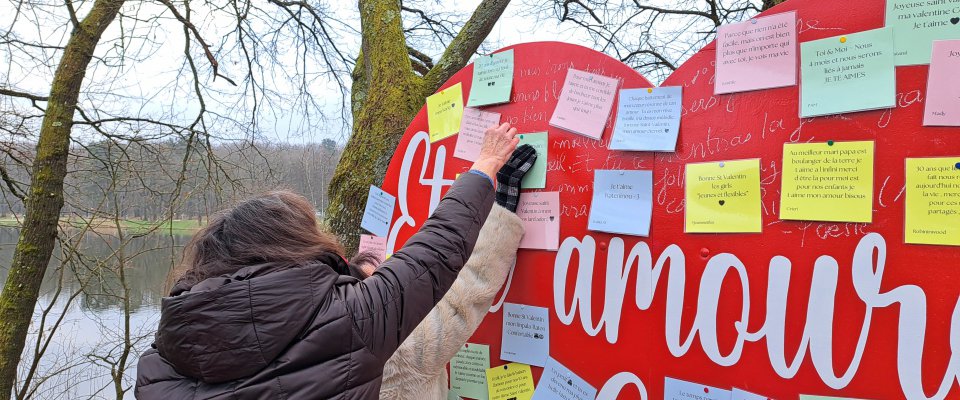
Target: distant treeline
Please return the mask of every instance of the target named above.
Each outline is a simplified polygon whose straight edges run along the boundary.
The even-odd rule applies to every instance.
[[[279,188],[293,190],[304,195],[322,213],[328,204],[327,187],[342,152],[342,146],[333,140],[326,139],[319,143],[289,143],[234,141],[216,143],[194,142],[190,145],[184,140],[150,141],[128,141],[106,140],[93,143],[76,143],[72,146],[64,197],[66,203],[60,218],[119,218],[135,220],[158,221],[168,219],[192,219],[203,220],[225,206],[256,193]],[[4,142],[2,158],[2,199],[0,213],[6,218],[24,213],[23,197],[30,181],[29,170],[34,151],[32,143]]]

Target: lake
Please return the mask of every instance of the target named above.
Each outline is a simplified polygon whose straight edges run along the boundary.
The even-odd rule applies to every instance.
[[[60,326],[50,338],[45,355],[41,357],[36,377],[50,376],[37,390],[33,398],[54,399],[99,398],[116,399],[117,395],[111,376],[111,368],[121,359],[125,349],[129,349],[122,388],[129,388],[124,397],[132,399],[137,356],[151,345],[159,316],[159,305],[166,279],[174,260],[179,261],[182,247],[190,237],[155,234],[126,240],[123,244],[115,235],[88,233],[71,239],[77,250],[63,269],[59,267],[66,252],[58,247],[44,281],[18,379],[22,380],[32,360],[43,316],[41,309],[54,306],[46,319],[44,331],[48,332],[52,322],[64,315]],[[18,236],[18,228],[0,227],[0,279],[6,279]]]

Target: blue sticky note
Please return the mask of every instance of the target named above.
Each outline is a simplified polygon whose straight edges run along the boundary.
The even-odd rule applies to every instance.
[[[595,170],[593,193],[588,224],[588,229],[594,231],[631,235],[648,236],[649,232],[652,213],[652,202],[653,180],[652,171],[646,170]]]
[[[615,150],[654,151],[675,151],[680,123],[681,111],[682,87],[661,87],[657,88],[625,89],[620,90],[617,115],[613,133],[609,148]]]
[[[509,303],[504,303],[502,341],[500,358],[503,360],[544,367],[549,356],[549,314],[547,308]]]
[[[371,185],[369,191],[365,210],[361,222],[361,227],[377,236],[385,237],[389,234],[389,230],[393,215],[396,202],[396,198],[375,186]]]
[[[531,400],[546,400],[559,399],[582,400],[594,400],[598,394],[597,389],[556,360],[551,357],[547,361],[546,365]]]

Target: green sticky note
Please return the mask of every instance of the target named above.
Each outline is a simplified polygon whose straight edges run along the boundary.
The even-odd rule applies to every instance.
[[[800,117],[809,117],[894,107],[896,93],[894,60],[893,53],[893,32],[889,27],[801,43],[801,61]]]
[[[895,62],[897,66],[907,65],[930,64],[933,40],[941,40],[960,39],[960,0],[938,1],[894,0],[887,0],[886,19],[886,26],[892,29],[894,34]]]
[[[546,185],[546,175],[548,151],[548,136],[547,132],[540,132],[536,133],[526,133],[517,136],[520,138],[519,145],[529,144],[537,151],[537,157],[533,166],[526,174],[521,182],[521,189],[543,189]]]
[[[490,368],[489,345],[466,343],[450,361],[450,391],[447,399],[455,399],[459,397],[464,397],[481,400],[488,400],[488,387],[486,377],[486,370]]]
[[[474,64],[473,78],[467,106],[473,107],[496,104],[509,103],[512,88],[514,68],[514,52],[513,49],[477,58]]]

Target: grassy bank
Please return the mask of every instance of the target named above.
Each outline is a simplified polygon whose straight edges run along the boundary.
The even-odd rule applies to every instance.
[[[150,221],[129,219],[120,222],[121,229],[126,233],[131,234],[145,233],[151,231],[158,233],[167,233],[171,231],[176,234],[191,234],[203,227],[195,220]],[[75,228],[83,228],[89,225],[92,230],[99,232],[109,232],[116,230],[114,221],[103,219],[95,219],[91,221],[76,219],[62,219],[60,222],[61,226]],[[18,219],[14,217],[4,217],[0,219],[0,227],[19,227]]]

